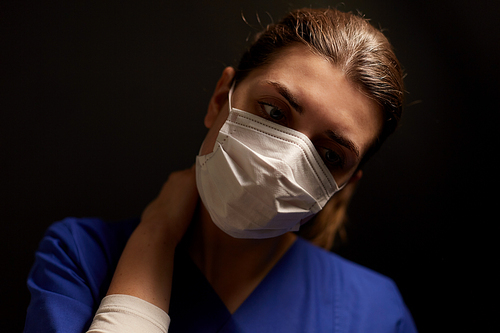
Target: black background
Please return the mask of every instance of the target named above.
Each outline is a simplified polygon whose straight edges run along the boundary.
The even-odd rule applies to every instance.
[[[495,169],[488,161],[497,151],[497,120],[499,91],[499,51],[498,4],[492,1],[343,1],[218,1],[148,1],[132,3],[67,1],[1,1],[0,8],[0,204],[2,220],[1,254],[3,259],[1,279],[2,331],[21,331],[29,298],[25,282],[38,243],[48,225],[67,216],[97,216],[114,220],[136,216],[155,195],[171,171],[191,166],[206,132],[202,122],[208,100],[223,67],[236,64],[249,35],[294,8],[335,6],[346,11],[360,10],[374,25],[383,27],[406,71],[407,105],[401,127],[366,167],[364,176],[350,210],[347,243],[335,246],[338,253],[395,279],[420,331],[482,331],[498,308],[491,270],[499,261],[493,258],[493,236],[498,230],[495,210],[497,201]],[[249,24],[241,19],[242,12]]]

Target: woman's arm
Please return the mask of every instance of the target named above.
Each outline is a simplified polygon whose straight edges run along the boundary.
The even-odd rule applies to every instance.
[[[194,167],[190,169],[172,173],[162,189],[158,197],[145,209],[140,223],[129,239],[120,259],[112,279],[107,295],[127,295],[136,297],[152,304],[168,313],[170,299],[175,248],[182,238],[193,216],[198,200],[198,195],[195,180],[195,171]],[[93,326],[98,319],[96,315]]]

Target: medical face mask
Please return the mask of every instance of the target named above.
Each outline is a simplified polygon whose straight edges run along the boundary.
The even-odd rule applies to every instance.
[[[310,140],[304,134],[247,112],[230,107],[232,88],[229,97],[229,116],[220,130],[212,153],[196,157],[196,178],[199,194],[214,223],[223,231],[233,237],[260,239],[278,236],[290,231],[297,231],[302,223],[308,220],[322,209],[333,194],[340,189]]]

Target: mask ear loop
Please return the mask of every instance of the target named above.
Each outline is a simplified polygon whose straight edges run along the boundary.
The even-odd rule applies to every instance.
[[[233,79],[233,82],[228,94],[228,97],[229,111],[233,110],[232,109],[232,94],[235,86],[235,82]]]

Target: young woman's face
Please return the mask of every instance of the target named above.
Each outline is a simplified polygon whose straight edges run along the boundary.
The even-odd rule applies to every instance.
[[[363,155],[373,143],[382,127],[382,111],[378,105],[359,91],[356,86],[347,81],[342,71],[323,58],[312,53],[304,45],[295,45],[282,50],[270,64],[252,71],[237,87],[233,93],[232,100],[232,107],[249,112],[301,132],[309,137],[330,170],[339,186],[347,182],[356,169]],[[227,101],[216,113],[209,111],[204,122],[210,129],[200,153],[203,155],[212,152],[218,132],[227,118],[229,110]],[[224,88],[228,90],[228,82]]]

